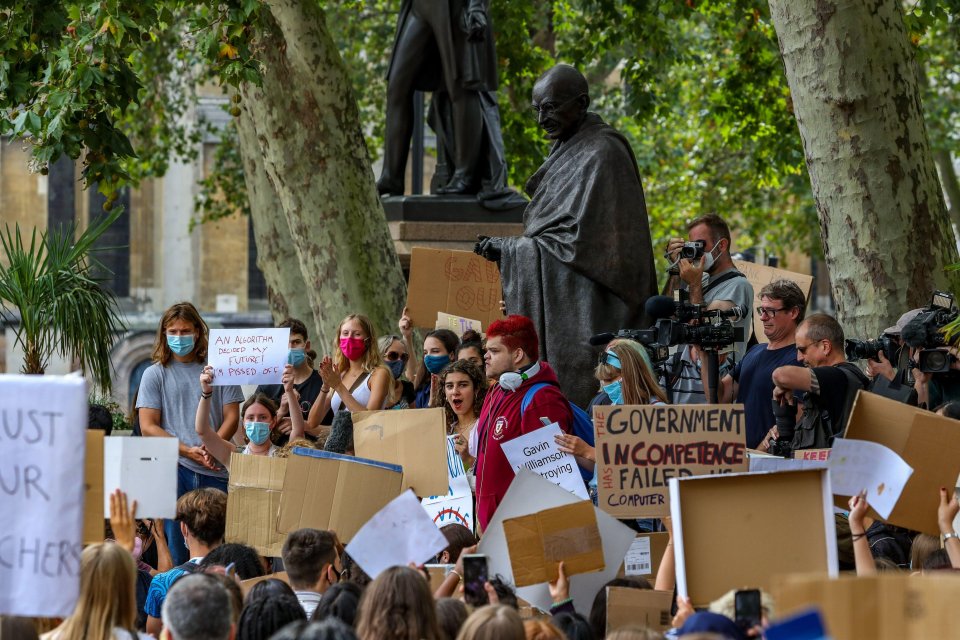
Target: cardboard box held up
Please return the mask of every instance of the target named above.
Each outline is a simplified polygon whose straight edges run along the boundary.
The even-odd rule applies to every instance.
[[[402,491],[411,487],[418,496],[423,497],[445,494],[448,490],[447,448],[445,414],[442,407],[428,409],[412,409],[401,411],[388,410],[384,411],[358,412],[353,415],[354,446],[357,456],[400,466],[403,470]]]
[[[694,607],[703,607],[733,588],[752,588],[769,589],[776,575],[800,572],[818,572],[824,577],[837,575],[837,548],[832,494],[827,469],[707,476],[671,480],[671,498],[678,593],[691,598]],[[785,541],[799,541],[803,544],[789,544],[789,553],[784,550]]]
[[[104,521],[109,514],[104,514],[104,430],[87,430],[86,435],[86,441],[84,475],[84,509],[83,544],[93,544],[103,542],[105,530]]]
[[[902,457],[914,470],[887,521],[891,524],[938,536],[940,532],[937,522],[937,508],[939,504],[939,486],[954,487],[960,472],[960,430],[956,425],[956,421],[867,392],[860,391],[853,405],[844,437],[874,442],[884,445]],[[846,509],[847,498],[838,498],[837,505]]]
[[[305,527],[335,531],[342,542],[348,542],[360,528],[383,507],[401,493],[402,473],[398,466],[358,458],[298,447],[287,461],[277,527],[279,532],[286,533]]]
[[[249,545],[262,555],[279,558],[286,535],[277,531],[277,520],[280,508],[282,491],[287,463],[287,459],[233,453],[231,457],[225,540]]]
[[[544,510],[534,514],[504,520],[503,525],[515,583],[519,587],[544,583],[557,578],[559,562],[563,561],[567,576],[601,570],[605,567],[603,549],[593,504],[587,500],[576,503]]]
[[[810,296],[813,280],[812,276],[754,263],[736,260],[734,262],[735,267],[745,275],[753,288],[754,292],[753,308],[761,306],[760,291],[765,285],[780,279],[785,279],[793,281],[798,285],[808,301]],[[754,310],[750,310],[753,317],[753,328],[758,341],[765,344],[767,340],[764,334],[762,322]]]
[[[644,590],[624,587],[607,587],[607,619],[606,634],[629,625],[639,625],[660,632],[670,629],[673,617],[671,612],[673,603],[673,592],[669,591]]]
[[[439,311],[456,316],[479,320],[484,328],[488,327],[492,322],[503,317],[499,304],[502,299],[501,281],[496,263],[488,261],[469,251],[446,250],[414,247],[411,253],[411,260],[407,307],[414,326],[431,330],[435,327]]]
[[[784,617],[815,606],[822,612],[828,633],[833,640],[915,640],[957,638],[956,604],[960,597],[960,577],[950,574],[916,576],[886,573],[870,577],[843,576],[837,579],[806,575],[790,575],[779,577],[772,589],[772,595],[777,605],[777,617]]]

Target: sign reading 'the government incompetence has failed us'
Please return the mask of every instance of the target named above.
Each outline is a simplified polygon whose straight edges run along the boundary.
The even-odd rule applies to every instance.
[[[640,406],[598,406],[594,408],[598,473],[599,508],[618,518],[669,516],[668,482],[671,478],[746,471],[748,467],[746,455],[744,410],[742,405],[644,405]]]

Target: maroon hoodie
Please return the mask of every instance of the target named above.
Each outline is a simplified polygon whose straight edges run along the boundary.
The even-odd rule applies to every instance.
[[[476,468],[477,515],[481,529],[485,529],[516,475],[501,448],[503,443],[542,427],[541,417],[557,423],[564,432],[572,433],[573,417],[568,401],[559,389],[557,377],[548,363],[540,361],[540,372],[525,381],[515,392],[507,391],[498,384],[494,385],[487,394],[478,420],[478,450]],[[521,416],[521,404],[528,389],[536,383],[551,383],[536,392],[523,415]]]

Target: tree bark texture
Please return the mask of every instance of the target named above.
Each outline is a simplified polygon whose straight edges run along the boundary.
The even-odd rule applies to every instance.
[[[923,119],[918,76],[898,0],[770,0],[771,15],[778,37],[821,225],[821,236],[840,322],[850,336],[870,338],[908,309],[927,305],[933,288],[954,290],[955,275],[946,273],[943,267],[957,261],[957,253]]]
[[[349,78],[326,27],[325,16],[318,3],[307,0],[269,0],[262,43],[263,79],[262,87],[246,86],[242,89],[241,142],[261,267],[271,291],[274,315],[303,314],[308,304],[312,317],[314,348],[327,353],[339,323],[349,313],[366,313],[381,332],[394,325],[405,300],[405,283],[377,191]],[[283,262],[290,261],[296,268],[285,267]],[[272,197],[264,192],[269,185]]]
[[[958,230],[960,230],[960,182],[953,164],[953,160],[950,152],[945,149],[939,149],[934,152],[934,157],[938,168],[943,190],[947,200],[947,207],[949,219]]]

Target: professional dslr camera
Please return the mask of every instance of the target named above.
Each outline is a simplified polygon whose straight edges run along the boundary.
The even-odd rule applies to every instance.
[[[958,317],[958,311],[952,294],[939,291],[935,291],[928,306],[903,327],[900,338],[909,346],[918,349],[916,368],[925,373],[941,373],[949,371],[954,358],[947,349],[948,343],[943,329]]]
[[[874,340],[869,340],[849,339],[845,340],[845,353],[848,361],[854,361],[864,359],[868,359],[879,362],[879,358],[878,353],[882,352],[885,358],[896,366],[900,345],[893,338],[887,335],[882,335]]]

